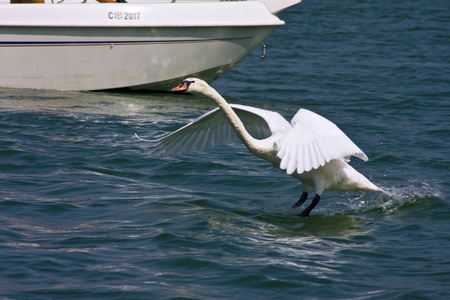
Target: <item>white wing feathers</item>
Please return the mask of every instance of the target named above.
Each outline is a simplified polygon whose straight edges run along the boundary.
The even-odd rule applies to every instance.
[[[255,138],[261,140],[272,136],[275,140],[275,146],[277,151],[277,157],[281,160],[279,167],[289,174],[296,172],[300,174],[320,167],[334,159],[345,158],[355,155],[365,161],[369,160],[367,156],[333,123],[323,117],[305,109],[300,109],[290,123],[277,113],[262,109],[241,105],[231,104],[231,106],[241,120],[249,134]],[[172,155],[185,154],[208,149],[221,145],[241,142],[223,111],[216,108],[194,121],[163,138],[157,140],[152,152],[153,155]]]
[[[291,174],[296,171],[299,174],[315,169],[334,159],[345,158],[353,155],[367,161],[367,157],[336,125],[323,117],[305,109],[300,109],[291,121],[292,126],[276,143],[278,151],[277,157],[281,159],[280,168]]]
[[[170,155],[187,154],[212,148],[220,145],[240,142],[240,140],[223,112],[217,108],[208,112],[199,118],[165,137],[161,138],[157,143],[152,152],[153,155]],[[269,125],[265,118],[274,118],[278,120],[280,118],[290,127],[289,123],[277,113],[265,110],[242,105],[230,104],[243,123],[249,133],[256,139],[264,139],[272,135],[272,130],[279,130],[279,121],[274,125]]]

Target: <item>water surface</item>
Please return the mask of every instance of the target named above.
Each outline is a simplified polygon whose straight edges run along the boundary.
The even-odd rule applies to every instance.
[[[354,158],[351,164],[389,194],[326,192],[310,218],[299,218],[290,207],[302,193],[299,182],[252,155],[241,145],[232,145],[193,155],[159,159],[149,155],[149,144],[135,139],[134,133],[150,139],[169,133],[214,107],[210,100],[203,97],[148,93],[106,92],[72,92],[0,89],[0,260],[0,295],[7,299],[246,299],[257,296],[266,299],[447,299],[450,279],[449,197],[450,113],[449,1],[331,1],[309,0],[280,14],[286,25],[276,30],[269,38],[266,58],[261,61],[259,48],[213,85],[228,101],[275,110],[290,119],[300,106],[315,111],[337,124],[371,159],[366,163]]]

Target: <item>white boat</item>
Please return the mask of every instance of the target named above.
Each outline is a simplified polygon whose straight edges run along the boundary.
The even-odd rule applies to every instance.
[[[165,90],[188,76],[196,76],[212,82],[244,58],[255,48],[277,27],[284,24],[275,14],[283,9],[296,4],[302,0],[220,1],[138,1],[123,3],[103,3],[81,4],[82,0],[77,1],[69,0],[56,4],[10,4],[8,0],[0,0],[0,87],[70,90],[99,90],[125,88],[136,90]]]

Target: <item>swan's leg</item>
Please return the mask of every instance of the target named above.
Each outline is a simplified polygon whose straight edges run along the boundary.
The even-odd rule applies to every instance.
[[[293,205],[292,205],[291,209],[292,207],[293,209],[303,204],[306,200],[308,196],[308,193],[304,191],[303,192],[299,200]]]
[[[320,199],[320,195],[316,194],[316,195],[312,201],[312,202],[308,207],[304,209],[302,213],[297,216],[305,217],[309,217],[310,212],[312,211],[315,206],[319,203]]]

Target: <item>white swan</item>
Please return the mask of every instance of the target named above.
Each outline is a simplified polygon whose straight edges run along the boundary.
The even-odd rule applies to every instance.
[[[299,216],[307,217],[320,200],[320,196],[324,190],[348,191],[354,190],[384,192],[346,162],[346,158],[353,155],[367,161],[367,157],[336,125],[324,118],[306,109],[300,109],[290,123],[277,113],[262,109],[242,105],[228,104],[224,98],[204,81],[196,78],[188,78],[171,91],[178,92],[196,92],[204,95],[214,100],[219,107],[207,113],[198,119],[167,136],[159,140],[154,150],[156,154],[169,155],[198,151],[222,144],[241,140],[250,152],[268,161],[301,181],[303,190],[301,197],[291,208],[295,208],[304,203],[311,189],[315,188],[316,195],[309,206],[305,208]]]

